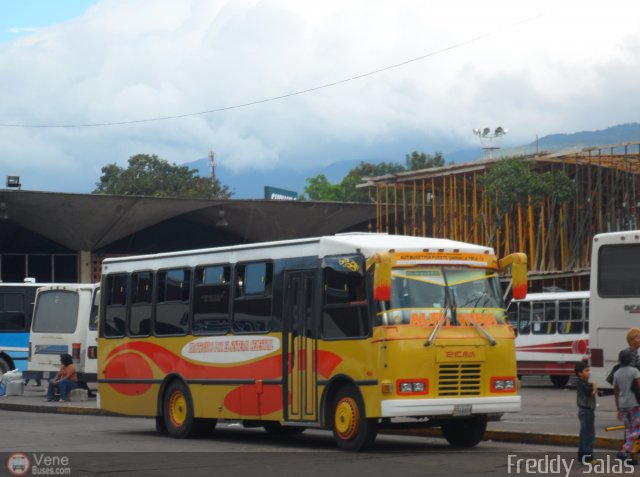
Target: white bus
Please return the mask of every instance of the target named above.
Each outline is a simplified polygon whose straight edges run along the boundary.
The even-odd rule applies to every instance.
[[[630,231],[599,234],[593,238],[590,285],[591,293],[591,323],[589,335],[591,351],[590,363],[592,376],[599,389],[610,390],[612,386],[605,381],[606,375],[617,362],[619,351],[627,347],[626,334],[631,327],[640,327],[640,231]]]
[[[97,382],[97,323],[99,299],[99,284],[66,284],[44,286],[39,289],[36,295],[29,347],[29,361],[27,370],[24,374],[25,378],[38,380],[51,378],[60,369],[60,354],[67,353],[71,355],[76,366],[80,379],[86,382]]]
[[[516,350],[518,375],[539,375],[548,376],[554,385],[560,387],[565,386],[574,372],[575,363],[588,360],[589,298],[588,291],[527,294],[525,299],[511,301],[508,310],[509,317],[516,333]]]

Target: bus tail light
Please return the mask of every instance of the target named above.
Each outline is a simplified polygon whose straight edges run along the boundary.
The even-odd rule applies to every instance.
[[[599,348],[593,348],[591,349],[590,350],[590,366],[593,367],[604,367],[603,349]]]
[[[81,345],[80,343],[73,343],[72,346],[72,358],[76,360],[78,360],[80,359],[80,355]]]
[[[87,349],[87,354],[89,359],[96,359],[97,357],[97,347],[95,346],[89,346]]]
[[[510,377],[491,377],[491,392],[514,392],[516,389],[516,378],[512,376]]]
[[[396,380],[396,389],[398,394],[402,395],[406,395],[410,394],[414,395],[419,394],[428,394],[429,391],[428,380],[424,379],[405,379],[401,380]]]

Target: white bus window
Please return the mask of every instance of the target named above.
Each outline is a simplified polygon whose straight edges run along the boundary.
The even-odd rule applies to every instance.
[[[554,302],[538,302],[533,303],[532,312],[532,330],[533,334],[554,334],[556,331],[555,315],[556,307]]]
[[[571,301],[563,301],[559,303],[558,316],[559,321],[558,324],[558,332],[561,334],[566,334],[581,333],[583,329],[582,306],[582,300],[573,300]]]
[[[584,307],[584,332],[587,333],[589,332],[589,310],[590,304],[589,300],[585,300]]]
[[[607,298],[618,297],[640,297],[640,244],[631,244],[623,245],[617,244],[615,245],[604,245],[599,249],[598,258],[598,266],[597,289],[599,296]]]
[[[186,334],[188,329],[189,317],[189,300],[191,271],[187,269],[175,269],[158,272],[158,296],[156,310],[156,315],[154,325],[154,332],[158,335],[179,335]]]
[[[71,333],[75,332],[77,325],[79,301],[79,297],[77,293],[73,291],[59,290],[52,290],[39,294],[32,328],[33,332],[44,332]]]
[[[197,334],[226,334],[229,329],[230,321],[230,291],[231,285],[230,281],[231,271],[230,266],[208,266],[196,268],[194,284],[193,317],[192,331]]]
[[[518,316],[518,333],[522,335],[526,335],[530,334],[531,330],[531,307],[530,303],[522,302],[519,303]]]

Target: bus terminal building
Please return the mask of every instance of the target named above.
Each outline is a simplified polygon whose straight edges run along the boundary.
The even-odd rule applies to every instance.
[[[0,191],[0,282],[22,282],[27,276],[39,282],[97,282],[100,278],[100,266],[104,258],[292,239],[370,230],[375,216],[375,204],[366,204],[281,200],[211,200],[57,193],[6,189]]]

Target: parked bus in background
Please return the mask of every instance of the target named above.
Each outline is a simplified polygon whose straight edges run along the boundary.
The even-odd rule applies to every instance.
[[[589,291],[580,291],[576,292],[529,293],[523,300],[512,300],[508,308],[509,321],[514,327],[516,334],[516,355],[519,376],[534,375],[548,376],[555,386],[562,387],[567,384],[571,376],[575,375],[575,363],[588,360],[589,298]]]
[[[96,382],[97,372],[97,323],[99,300],[99,284],[61,284],[43,286],[38,289],[35,300],[35,305],[29,345],[29,361],[27,369],[23,374],[26,379],[45,380],[56,375],[60,367],[60,354],[67,353],[71,355],[76,366],[80,380],[87,382]]]
[[[491,248],[448,240],[380,234],[353,233],[333,236],[103,260],[100,317],[98,388],[103,409],[120,414],[155,417],[157,431],[179,439],[212,431],[218,419],[239,420],[246,426],[260,426],[270,433],[298,433],[307,428],[329,428],[340,449],[358,451],[373,445],[378,429],[408,425],[439,426],[452,445],[474,446],[482,439],[489,414],[519,411],[513,331],[506,318],[497,272],[511,265],[515,294],[526,295],[526,256],[517,253],[498,261]]]
[[[28,278],[22,283],[6,283],[0,282],[0,374],[13,369],[23,371],[27,368],[29,333],[36,291],[43,284],[38,284],[32,279]]]
[[[630,328],[640,327],[640,231],[630,231],[594,235],[591,260],[590,295],[591,308],[589,334],[591,375],[600,390],[611,390],[612,386],[605,380],[607,374],[617,362],[619,351],[628,347],[626,335]]]

